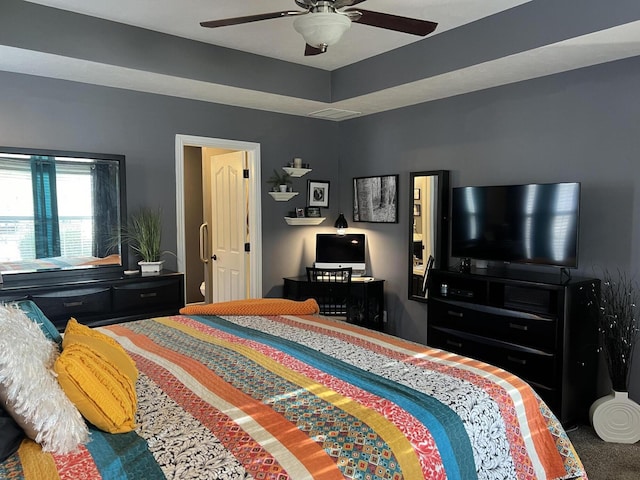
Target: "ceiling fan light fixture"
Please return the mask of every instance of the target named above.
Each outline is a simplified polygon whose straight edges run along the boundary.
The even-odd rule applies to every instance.
[[[294,29],[303,36],[307,44],[317,48],[324,46],[329,46],[338,42],[346,30],[350,29],[351,21],[346,15],[338,13],[316,12],[297,16],[293,23]]]

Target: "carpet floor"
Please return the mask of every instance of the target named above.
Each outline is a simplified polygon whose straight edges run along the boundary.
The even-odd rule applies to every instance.
[[[605,442],[599,438],[591,426],[581,425],[576,428],[567,432],[586,470],[589,480],[640,480],[640,442],[633,444],[622,444]]]

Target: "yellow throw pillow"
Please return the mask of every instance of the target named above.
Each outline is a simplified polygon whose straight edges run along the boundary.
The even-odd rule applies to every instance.
[[[121,347],[119,348],[99,338],[91,336],[76,334],[65,334],[62,343],[63,350],[73,344],[82,344],[89,348],[104,361],[128,376],[135,385],[138,377],[138,371],[135,364],[126,352]]]
[[[132,378],[133,382],[136,382],[138,375],[137,366],[123,347],[113,338],[105,334],[77,322],[76,318],[71,318],[66,325],[63,341],[63,349],[64,347],[64,339],[69,335],[73,335],[74,341],[79,341],[78,336],[83,336],[91,340],[86,340],[87,344],[95,349],[100,348],[101,352],[110,355],[111,360],[128,375]],[[112,348],[105,347],[99,348],[99,342],[105,343]]]
[[[84,343],[73,343],[69,342],[54,364],[54,369],[58,376],[58,381],[67,396],[76,406],[84,418],[101,430],[111,433],[124,433],[133,430],[135,426],[135,415],[137,407],[137,400],[134,381],[110,362],[104,360],[103,356]]]

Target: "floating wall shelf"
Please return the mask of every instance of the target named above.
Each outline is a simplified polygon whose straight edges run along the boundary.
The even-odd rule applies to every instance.
[[[295,196],[299,194],[299,192],[267,192],[277,201],[284,202],[289,200]]]
[[[291,177],[301,177],[308,173],[312,171],[312,169],[305,168],[283,167],[282,167],[284,171],[288,173]]]
[[[324,221],[326,217],[284,217],[288,225],[319,225]]]

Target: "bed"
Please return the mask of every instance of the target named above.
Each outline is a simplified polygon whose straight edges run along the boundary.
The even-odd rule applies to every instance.
[[[134,428],[125,433],[109,433],[90,425],[90,441],[67,454],[44,453],[36,442],[23,439],[17,451],[0,464],[0,478],[23,479],[67,478],[168,479],[325,479],[348,478],[375,479],[587,479],[584,468],[563,428],[545,404],[526,383],[510,373],[487,364],[310,313],[315,311],[314,302],[258,302],[189,306],[176,315],[105,326],[94,330],[118,342],[132,359],[138,372],[135,383],[136,405]]]

